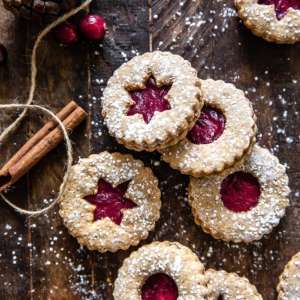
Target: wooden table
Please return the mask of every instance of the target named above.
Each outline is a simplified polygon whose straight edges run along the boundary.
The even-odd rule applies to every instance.
[[[290,257],[300,249],[300,206],[298,202],[300,186],[300,145],[299,141],[300,109],[300,46],[279,46],[267,43],[253,36],[240,22],[230,1],[172,0],[94,0],[91,10],[104,16],[108,23],[108,33],[102,45],[88,45],[83,43],[67,48],[60,47],[50,36],[39,49],[39,64],[38,87],[35,102],[57,111],[72,98],[89,112],[89,120],[80,126],[72,136],[76,158],[106,150],[128,151],[109,137],[100,115],[102,90],[113,71],[125,61],[137,54],[153,49],[170,50],[183,56],[197,69],[201,78],[221,79],[235,84],[246,91],[254,106],[258,117],[259,143],[269,148],[287,165],[292,190],[291,205],[281,223],[271,234],[260,241],[251,245],[228,244],[213,239],[194,224],[190,209],[186,202],[186,186],[189,178],[181,175],[159,160],[159,154],[133,153],[135,157],[140,158],[153,169],[160,181],[163,205],[160,218],[154,231],[143,244],[156,240],[176,240],[192,248],[207,266],[237,272],[248,277],[266,299],[276,299],[276,287],[279,275]],[[25,219],[1,202],[0,207],[0,299],[112,299],[113,282],[124,258],[136,248],[114,254],[101,254],[83,249],[67,232],[55,208],[45,216]],[[0,39],[9,49],[9,61],[8,66],[0,69],[0,103],[21,102],[28,93],[30,52],[35,35],[42,27],[13,17],[1,7],[0,14]],[[62,144],[15,186],[9,196],[18,204],[34,210],[44,204],[45,200],[55,196],[63,174],[65,158],[65,150]],[[28,116],[9,143],[1,148],[2,163],[45,121],[45,117],[35,113]],[[2,128],[15,118],[15,113],[1,112],[1,124]]]

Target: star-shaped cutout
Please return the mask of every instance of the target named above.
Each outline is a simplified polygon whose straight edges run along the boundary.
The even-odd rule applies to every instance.
[[[300,0],[258,0],[258,4],[273,5],[275,6],[275,10],[276,14],[278,20],[280,20],[286,15],[289,8],[298,9],[299,11],[300,7]]]
[[[153,116],[155,112],[160,112],[171,109],[169,102],[165,98],[171,87],[166,85],[158,87],[154,78],[151,76],[147,81],[144,89],[132,91],[129,91],[130,95],[132,99],[135,103],[131,105],[127,113],[128,117],[135,114],[141,114],[145,122],[149,123]]]
[[[107,182],[102,179],[100,179],[98,183],[98,189],[96,194],[87,196],[83,199],[96,206],[94,213],[94,221],[102,219],[106,217],[110,218],[115,224],[120,225],[123,217],[123,210],[133,208],[137,205],[132,201],[124,196],[126,192],[128,187],[129,181],[121,184],[114,188],[111,184]]]

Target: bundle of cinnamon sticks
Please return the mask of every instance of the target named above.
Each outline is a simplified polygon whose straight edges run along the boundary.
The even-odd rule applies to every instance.
[[[48,153],[58,145],[63,139],[63,134],[57,123],[54,121],[49,121],[16,152],[4,165],[0,170],[0,192],[2,192],[14,183],[24,175]],[[62,122],[68,131],[72,131],[76,127],[87,117],[87,113],[73,101],[71,101],[56,115]]]

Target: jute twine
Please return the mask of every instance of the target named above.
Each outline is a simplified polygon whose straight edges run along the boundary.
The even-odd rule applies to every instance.
[[[6,104],[0,105],[0,109],[18,109],[22,108],[24,109],[17,119],[6,128],[0,135],[0,146],[6,138],[16,129],[24,117],[28,110],[28,109],[39,110],[50,116],[55,122],[57,122],[63,133],[67,151],[67,164],[62,183],[57,196],[49,205],[44,208],[33,211],[24,209],[14,204],[2,193],[0,193],[1,198],[11,207],[19,213],[30,216],[38,215],[46,212],[52,208],[59,200],[64,192],[69,175],[73,160],[73,154],[72,147],[68,133],[65,127],[58,117],[51,111],[42,106],[32,104],[36,88],[36,80],[38,71],[37,66],[37,50],[44,37],[54,28],[65,21],[72,16],[78,13],[79,11],[88,7],[92,0],[85,0],[81,5],[75,8],[58,18],[41,31],[37,37],[34,44],[31,56],[31,66],[30,87],[28,97],[25,104]]]

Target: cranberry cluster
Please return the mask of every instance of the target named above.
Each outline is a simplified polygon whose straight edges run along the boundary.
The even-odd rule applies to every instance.
[[[77,42],[79,38],[79,33],[86,39],[91,41],[95,41],[103,39],[106,29],[106,23],[104,19],[100,16],[96,14],[88,14],[81,19],[78,26],[70,22],[66,22],[60,25],[56,28],[54,32],[56,37],[58,41],[64,45],[69,45],[73,44]]]

